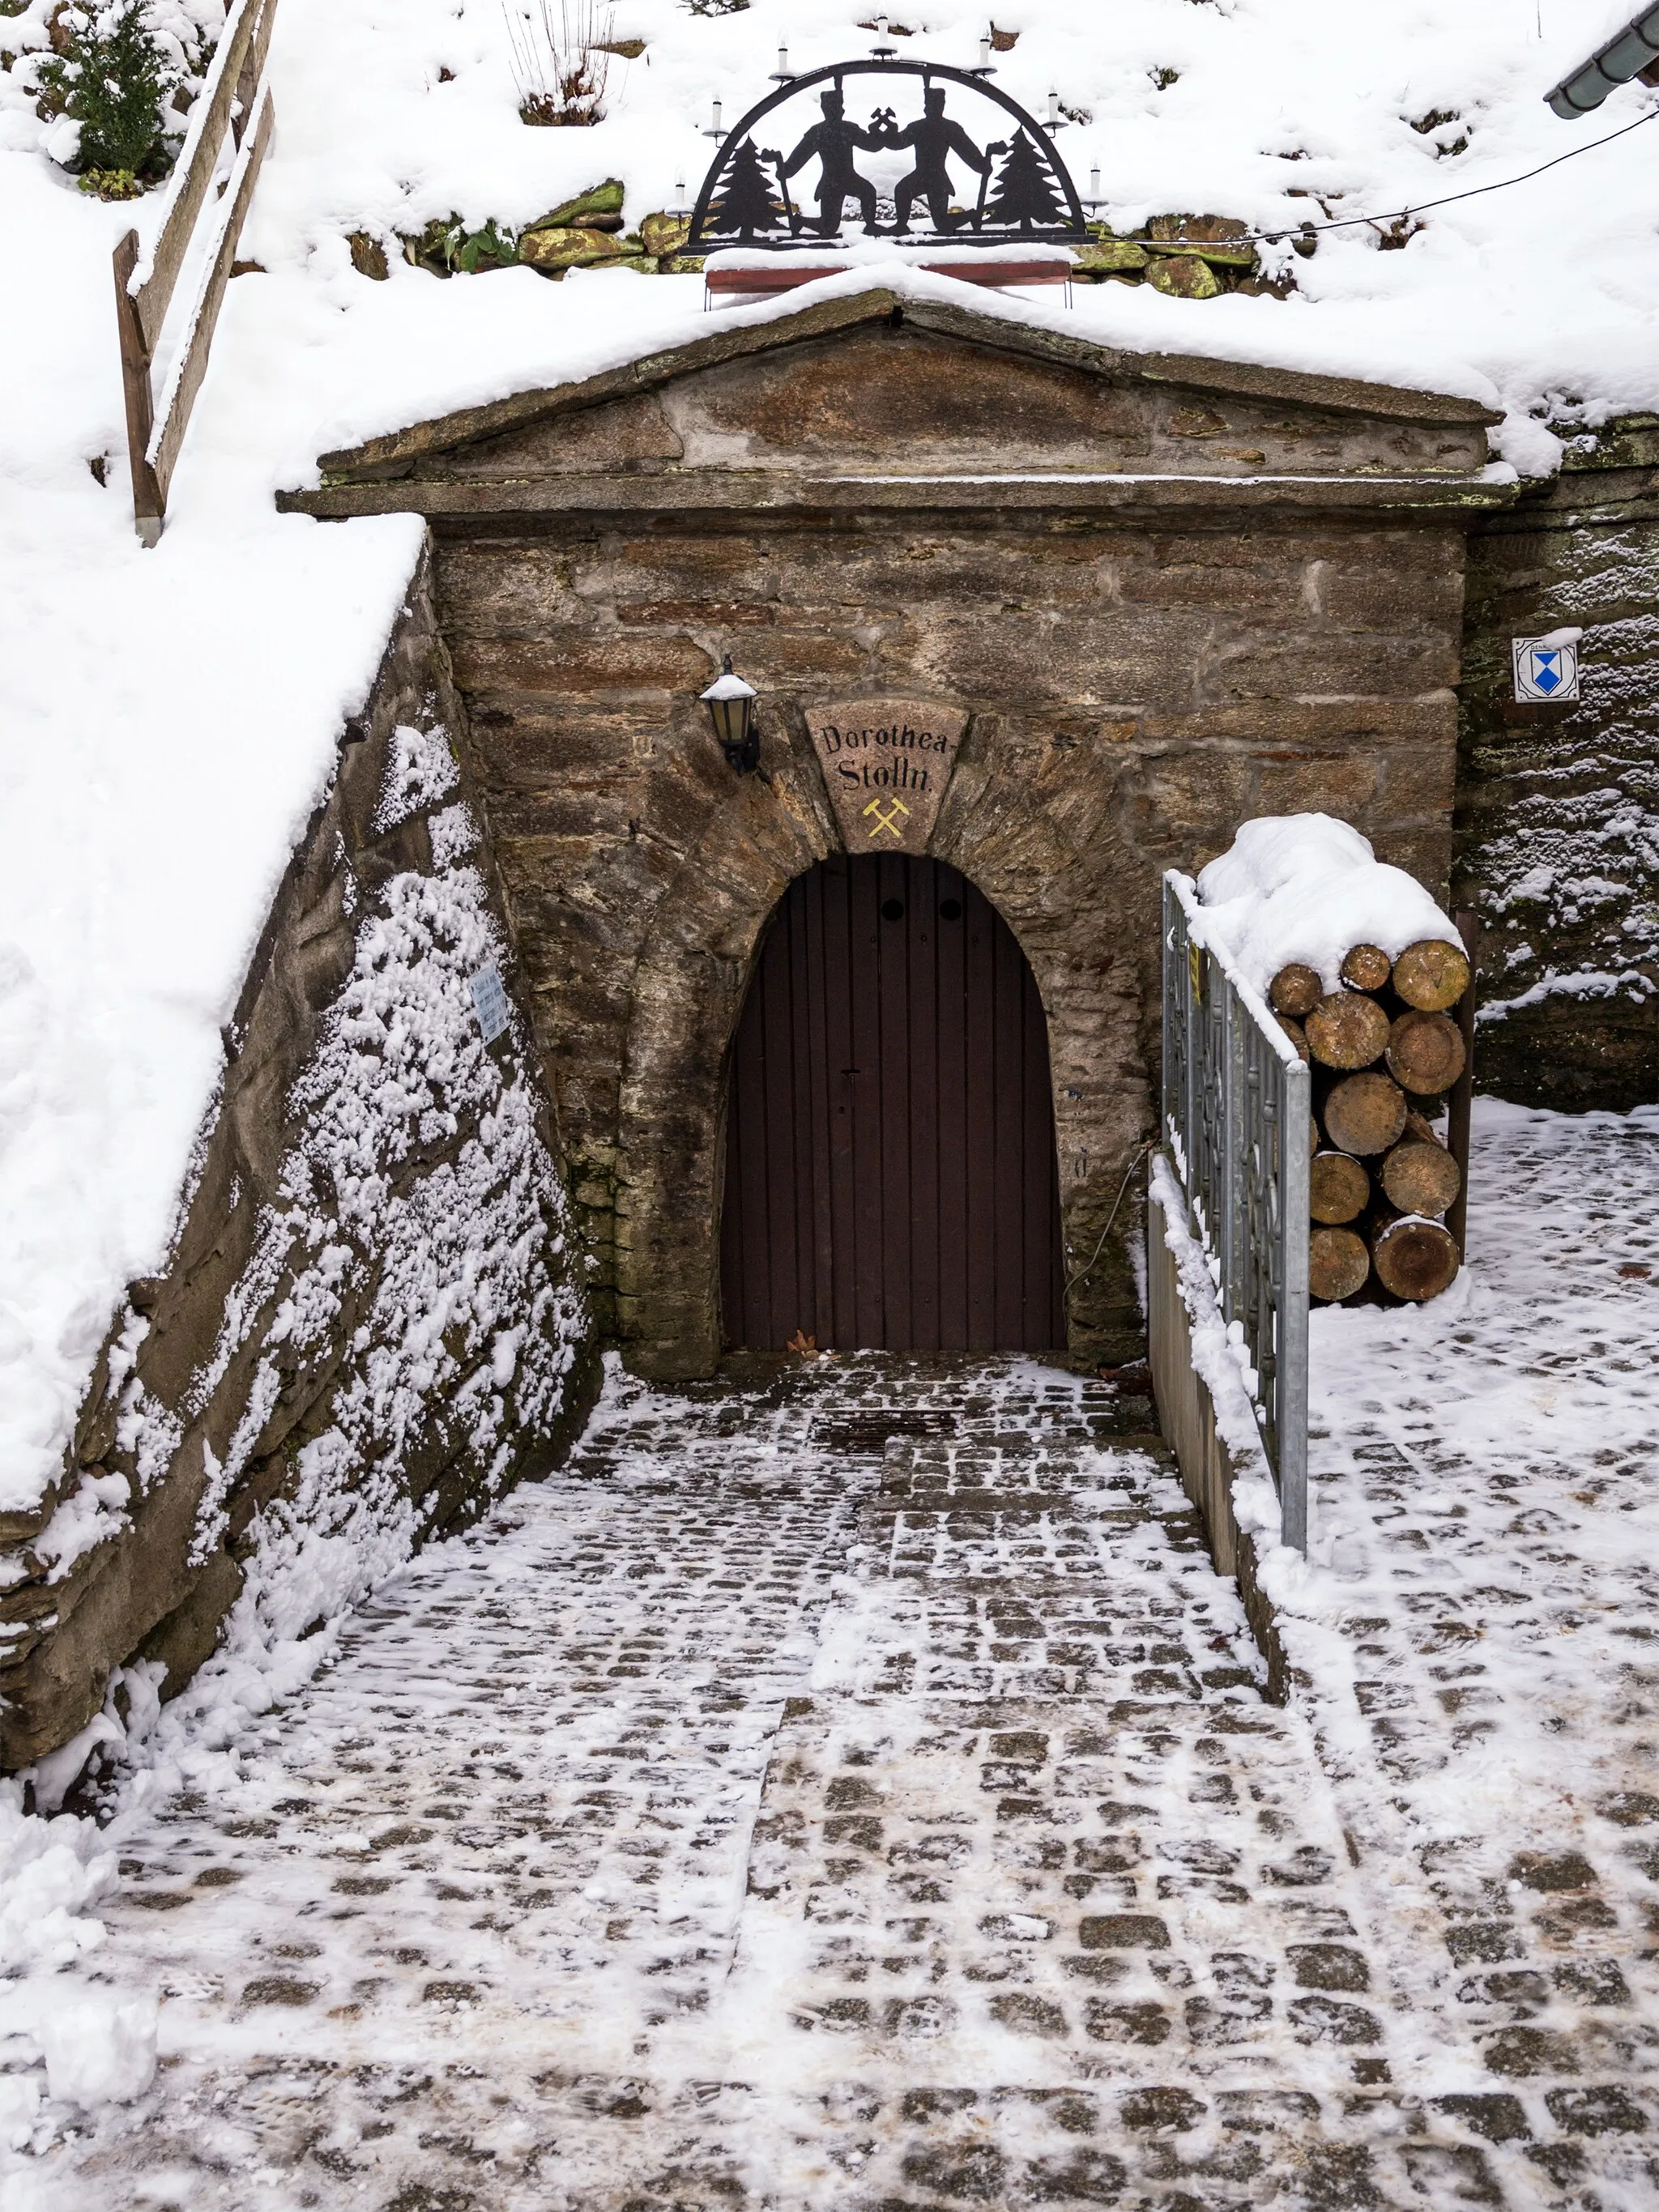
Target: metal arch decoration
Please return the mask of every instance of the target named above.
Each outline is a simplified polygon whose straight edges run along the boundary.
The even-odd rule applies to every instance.
[[[832,64],[793,78],[751,107],[722,139],[700,189],[684,252],[705,253],[726,246],[778,252],[841,240],[842,216],[850,199],[860,210],[863,235],[924,246],[1084,243],[1087,234],[1082,204],[1048,132],[1020,104],[980,76],[942,64],[873,58]],[[866,127],[845,116],[844,81],[864,76],[922,79],[922,113],[902,126],[891,106],[877,106]],[[756,144],[757,126],[774,111],[819,85],[822,116],[788,153]],[[1006,138],[978,146],[945,108],[947,86],[964,87],[1006,112],[1014,127]],[[882,197],[878,181],[860,171],[854,157],[860,153],[911,155],[913,168],[893,185],[891,222],[879,221]],[[948,165],[953,158],[978,178],[977,203],[971,210],[955,205]],[[790,186],[794,176],[817,160],[816,216],[807,216]],[[919,202],[926,207],[932,228],[917,229],[911,222]]]

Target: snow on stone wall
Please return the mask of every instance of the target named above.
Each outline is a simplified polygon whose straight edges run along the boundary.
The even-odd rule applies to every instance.
[[[469,987],[479,968],[506,957],[486,868],[429,672],[429,612],[420,579],[387,675],[289,877],[239,1014],[222,1091],[195,1158],[167,1276],[136,1285],[110,1337],[76,1438],[100,1455],[65,1476],[43,1526],[0,1559],[8,1764],[34,1753],[23,1773],[0,1780],[0,2023],[11,2068],[0,2086],[0,2148],[16,2153],[51,2139],[48,2099],[82,2111],[142,2094],[156,2068],[157,2003],[100,1987],[99,1905],[118,1881],[106,1820],[191,1790],[211,1798],[236,1776],[250,1728],[332,1658],[350,1607],[401,1565],[422,1535],[465,1522],[556,1449],[585,1413],[597,1377],[561,1181],[521,1018],[487,1043]]]
[[[1639,426],[1589,439],[1560,482],[1472,541],[1455,898],[1480,910],[1485,922],[1477,1084],[1509,1097],[1565,1109],[1630,1106],[1650,1097],[1659,1079],[1659,501],[1649,490],[1659,436]],[[1580,624],[1581,700],[1565,705],[1520,705],[1511,698],[1510,639]]]
[[[581,1304],[565,1277],[568,1224],[563,1191],[537,1126],[537,1103],[516,1041],[504,1064],[484,1045],[467,985],[471,974],[503,954],[478,869],[468,862],[427,877],[410,871],[393,877],[358,930],[354,973],[326,1022],[325,1043],[293,1094],[304,1131],[283,1170],[283,1198],[268,1209],[254,1270],[264,1332],[252,1385],[222,1462],[212,1464],[193,1527],[191,1564],[204,1564],[231,1531],[229,1504],[270,1434],[289,1375],[330,1356],[348,1320],[355,1320],[345,1363],[328,1396],[328,1425],[288,1448],[284,1491],[257,1513],[245,1602],[258,1607],[273,1636],[293,1636],[350,1602],[408,1553],[417,1533],[498,1495],[532,1436],[552,1431],[584,1333]],[[205,1407],[235,1345],[252,1337],[246,1310],[233,1316],[191,1396]],[[448,1452],[455,1454],[422,1496],[421,1474]],[[442,1148],[422,1173],[421,1152]]]
[[[0,1557],[0,1755],[13,1767],[57,1753],[39,1779],[43,1801],[70,1784],[101,1740],[118,1748],[137,1681],[177,1690],[224,1638],[246,1655],[303,1638],[356,1601],[428,1534],[468,1520],[526,1472],[548,1464],[585,1412],[592,1366],[580,1268],[526,1025],[512,1011],[504,1033],[486,1042],[471,988],[480,969],[509,966],[478,832],[447,734],[454,708],[433,666],[429,606],[422,577],[370,712],[286,882],[234,1024],[222,1091],[200,1146],[166,1273],[131,1286],[82,1408],[69,1466],[36,1513],[5,1516],[14,1549]]]

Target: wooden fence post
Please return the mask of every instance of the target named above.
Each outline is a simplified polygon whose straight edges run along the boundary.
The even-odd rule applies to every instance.
[[[150,351],[145,341],[137,302],[128,289],[138,258],[139,244],[137,231],[129,231],[114,249],[112,262],[135,521],[139,538],[148,547],[155,547],[161,536],[164,507],[160,485],[147,454],[154,426]]]
[[[161,399],[159,427],[153,432],[149,453],[163,510],[194,404],[207,369],[210,349],[240,236],[274,126],[273,102],[267,90],[227,185],[210,259],[204,274],[188,325]]]
[[[259,30],[257,23],[246,49],[235,87],[235,112],[233,115],[230,126],[234,145],[240,150],[247,131],[253,120],[255,103],[263,68],[263,56],[259,50]],[[263,11],[267,16],[270,11],[268,7]]]
[[[155,547],[161,535],[171,477],[200,383],[243,222],[273,126],[270,95],[259,96],[277,0],[236,0],[196,105],[167,207],[141,282],[132,283],[142,260],[137,232],[129,232],[114,251],[113,267],[136,529],[146,547]],[[158,434],[152,368],[164,320],[213,180],[228,132],[238,151],[208,269],[162,401]]]

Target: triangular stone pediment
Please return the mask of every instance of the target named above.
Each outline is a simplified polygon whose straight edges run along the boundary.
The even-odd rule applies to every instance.
[[[556,503],[561,483],[610,481],[636,506],[650,479],[664,492],[728,476],[868,483],[889,504],[893,487],[921,480],[1120,478],[1133,481],[1468,478],[1485,465],[1490,410],[1461,398],[1190,356],[1134,354],[980,308],[877,289],[711,331],[594,377],[436,417],[322,458],[323,494],[291,495],[284,503],[334,514],[403,505],[434,511],[517,503],[526,485],[545,485],[545,503]]]

